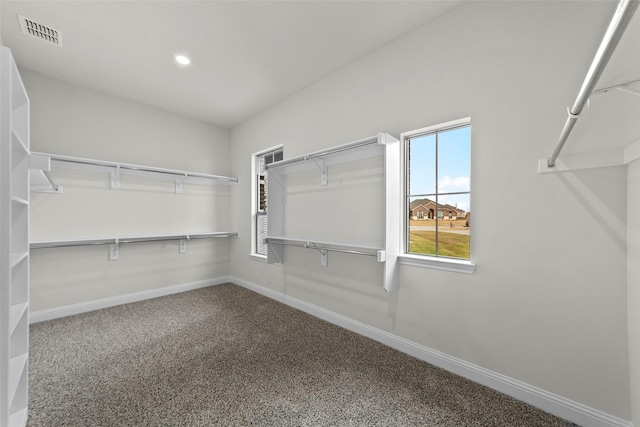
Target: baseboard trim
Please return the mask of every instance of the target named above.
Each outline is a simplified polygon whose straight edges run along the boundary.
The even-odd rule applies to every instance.
[[[29,323],[35,323],[92,311],[115,306],[159,297],[226,283],[230,281],[229,276],[225,276],[201,281],[193,282],[155,289],[90,301],[59,307],[32,312],[29,315]]]
[[[379,342],[407,354],[510,396],[559,417],[585,427],[633,427],[632,423],[539,388],[514,379],[419,344],[347,317],[262,286],[231,276],[228,281],[305,312],[309,314]]]

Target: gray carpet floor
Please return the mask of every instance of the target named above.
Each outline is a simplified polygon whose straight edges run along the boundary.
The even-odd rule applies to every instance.
[[[29,426],[446,426],[568,426],[573,425],[523,403],[331,324],[232,284],[221,285],[31,325]]]

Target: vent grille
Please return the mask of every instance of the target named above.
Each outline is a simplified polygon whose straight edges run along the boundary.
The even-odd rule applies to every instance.
[[[23,33],[37,38],[54,45],[62,47],[62,33],[57,30],[20,15],[18,15],[21,28]]]

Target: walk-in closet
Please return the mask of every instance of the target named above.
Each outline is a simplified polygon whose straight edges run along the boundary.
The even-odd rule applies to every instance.
[[[0,12],[0,427],[75,425],[239,425],[426,425],[640,427],[640,31],[639,0],[567,1],[442,1],[220,1],[2,0]]]

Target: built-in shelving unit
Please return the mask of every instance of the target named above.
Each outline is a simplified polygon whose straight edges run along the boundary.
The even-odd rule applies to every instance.
[[[396,264],[400,241],[400,207],[398,203],[400,187],[400,149],[398,140],[388,134],[380,133],[372,137],[297,157],[272,163],[267,166],[269,177],[268,186],[269,202],[267,263],[284,263],[284,247],[297,247],[319,251],[321,265],[328,265],[327,252],[336,252],[359,256],[371,256],[374,262],[384,263],[383,287],[387,292],[398,286],[397,268]],[[370,222],[367,218],[384,218],[380,221]],[[353,196],[357,194],[367,194],[366,199]],[[313,210],[313,215],[306,217]]]
[[[0,175],[0,376],[0,426],[25,426],[27,419],[28,355],[29,275],[29,246],[28,242],[29,216],[29,100],[9,48],[1,47],[0,56]]]

